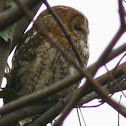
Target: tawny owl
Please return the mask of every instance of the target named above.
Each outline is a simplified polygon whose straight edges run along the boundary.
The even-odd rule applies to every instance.
[[[53,84],[73,74],[76,70],[72,64],[66,60],[66,58],[55,48],[51,45],[47,38],[46,38],[42,35],[40,31],[33,26],[31,30],[30,30],[25,34],[26,38],[24,42],[18,45],[17,46],[13,60],[13,65],[11,73],[11,87],[12,87],[18,92],[19,96],[23,96],[33,92],[37,91]],[[55,6],[53,8],[56,13],[62,21],[64,25],[69,33],[86,67],[89,55],[87,39],[88,35],[88,22],[86,17],[80,12],[70,7],[64,6]],[[78,63],[77,59],[70,45],[63,32],[53,17],[48,11],[49,10],[46,10],[41,13],[37,19],[40,24],[45,26],[50,34],[55,38],[56,43],[70,56]],[[79,82],[74,85],[61,91],[53,96],[48,98],[49,101],[54,100],[58,101],[67,95],[78,87],[79,83]]]

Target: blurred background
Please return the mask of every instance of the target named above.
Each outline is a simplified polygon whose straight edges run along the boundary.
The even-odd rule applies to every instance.
[[[90,50],[90,56],[88,64],[88,66],[95,62],[99,57],[110,42],[117,31],[120,25],[120,23],[118,11],[118,1],[116,0],[65,0],[48,0],[48,1],[51,6],[62,5],[70,6],[79,10],[88,18],[89,24],[90,34],[89,32],[89,37],[88,41]],[[116,126],[118,125],[118,113],[112,108],[107,104],[105,103],[99,107],[91,108],[83,108],[81,109],[86,123],[86,126]],[[74,109],[69,115],[67,119],[64,122],[63,126],[80,126],[78,118],[76,109]],[[124,54],[123,54],[118,57],[109,63],[107,65],[108,69],[110,70],[116,66],[116,65]],[[126,42],[126,34],[124,34],[120,39],[116,45],[115,48],[121,45]],[[120,115],[120,126],[125,126],[126,124],[126,119]],[[93,100],[93,101],[87,104],[84,105],[89,106],[100,104],[101,103],[97,100]],[[102,67],[98,72],[96,76],[96,77],[106,72],[106,71],[105,67]],[[121,93],[117,93],[111,97],[119,101]],[[126,100],[122,95],[121,102],[122,104],[126,106]],[[13,53],[9,58],[8,61],[11,68],[11,62]],[[46,8],[43,4],[41,8],[39,11],[40,12],[44,9]],[[6,81],[7,80],[3,79],[3,88],[5,85]],[[121,62],[121,63],[125,61],[126,61],[126,57],[125,56]],[[83,126],[85,126],[85,125],[82,120],[82,118],[81,117],[82,125]],[[126,6],[126,4],[124,1],[124,6]],[[2,105],[2,100],[0,101],[1,105]]]

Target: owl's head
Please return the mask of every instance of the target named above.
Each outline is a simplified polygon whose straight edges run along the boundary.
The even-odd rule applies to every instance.
[[[76,36],[78,38],[87,38],[89,30],[88,29],[88,21],[86,17],[79,11],[73,8],[65,6],[55,6],[53,7],[52,7],[57,15],[58,15],[64,25],[68,31],[71,36]],[[42,19],[41,20],[45,25],[49,32],[53,33],[54,34],[56,33],[55,37],[58,33],[58,36],[61,32],[59,31],[62,31],[60,27],[59,28],[58,24],[53,17],[48,11],[47,9],[41,13],[38,19]]]
[[[82,37],[80,36],[84,37],[83,36],[87,37],[89,32],[88,27],[88,21],[86,17],[80,13],[78,11],[78,14],[72,16],[71,21],[70,19],[70,24],[69,24],[71,31],[78,37]]]

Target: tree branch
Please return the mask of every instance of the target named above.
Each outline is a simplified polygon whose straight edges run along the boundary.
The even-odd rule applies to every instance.
[[[45,0],[44,4],[47,6],[48,10],[52,15],[57,22],[60,27],[65,35],[71,46],[73,51],[74,52],[76,57],[78,61],[80,66],[84,67],[84,65],[81,57],[80,56],[80,55],[74,43],[71,38],[71,37],[67,31],[67,30],[58,16],[53,9],[52,9],[47,1],[48,0]]]
[[[82,73],[83,73],[87,76],[90,81],[91,82],[95,83],[92,79],[91,77],[90,79],[90,76],[85,74],[86,70],[85,73],[83,70]],[[111,47],[109,51],[112,49]],[[80,68],[79,70],[81,70]],[[50,40],[51,40],[51,39],[50,38]],[[114,44],[115,44],[115,43],[114,42]],[[57,48],[58,48],[58,47],[57,46]],[[105,56],[105,55],[104,54],[104,56]]]
[[[64,99],[64,100],[60,102],[50,109],[36,120],[28,126],[38,126],[45,125],[49,122],[51,121],[58,116],[64,107],[65,106],[68,104],[71,98],[72,94],[71,94],[65,98]],[[97,93],[93,91],[86,95],[81,99],[80,100],[77,105],[77,107],[85,108],[85,106],[82,106],[82,105],[91,101],[94,99],[98,98],[100,97],[96,94]],[[114,82],[110,82],[112,83],[108,83],[104,86],[102,88],[106,90],[107,88],[108,90],[108,86],[111,90],[110,93],[113,93],[119,91],[119,89],[117,88],[115,88],[115,86]],[[125,74],[123,75],[117,79],[116,80],[121,86],[124,91],[126,88],[126,79],[123,81],[121,81],[125,78],[126,78]]]
[[[24,40],[23,36],[24,38],[24,32],[28,26],[31,21],[32,20],[28,20],[27,16],[25,16],[17,22],[15,28],[17,30],[15,30],[12,42],[14,43],[12,43],[11,52],[15,46],[16,45],[21,42],[22,42],[22,38]],[[41,1],[37,3],[34,7],[35,8],[29,9],[32,11],[33,15],[35,15],[40,7],[42,3]]]
[[[7,113],[6,116],[4,116],[0,119],[0,124],[7,123],[6,120],[8,118],[9,118],[8,121],[10,120],[10,124],[12,122],[11,119],[13,118],[11,118],[12,116],[10,115],[16,115],[17,113],[17,110],[20,110],[20,114],[18,111],[18,115],[19,113],[20,117],[12,117],[15,118],[15,121],[17,121],[21,119],[26,118],[26,117],[38,114],[45,112],[45,108],[41,107],[42,108],[38,110],[40,111],[35,111],[34,106],[38,107],[37,106],[36,104],[32,106],[28,105],[32,102],[27,102],[27,106],[20,108],[20,106],[17,108],[13,109],[13,112],[10,113],[9,112],[5,112],[8,111],[8,108],[7,109],[5,108],[6,111],[5,110],[4,114]],[[52,108],[51,109],[52,112],[53,110],[53,113],[50,115],[47,111],[46,116],[49,115],[49,118],[45,120],[45,115],[46,114],[42,115],[42,117],[45,121],[42,123],[46,122],[46,124],[48,119],[50,120],[56,117],[61,111],[68,102],[69,104],[69,102],[71,98],[75,93],[74,91],[73,94],[72,92],[69,96],[68,95],[65,99]],[[112,82],[111,78],[108,73],[107,73],[95,79],[100,83],[107,88],[109,87],[110,91],[109,93],[116,92],[114,91],[119,91],[119,90],[116,86],[115,88],[114,82]],[[126,63],[126,62],[122,64],[117,68],[116,73],[113,73],[113,76],[120,85],[123,90],[126,89],[126,85],[125,83],[126,79],[125,79],[126,77],[125,73],[123,71],[124,67],[125,69]],[[97,94],[91,93],[92,91],[93,90],[89,88],[85,90],[82,95],[83,95],[83,97],[78,104],[80,107],[83,104],[88,102],[95,98],[98,98],[95,96],[99,96]],[[24,116],[24,113],[23,108],[27,108],[27,113],[26,111]],[[78,89],[77,90],[76,92],[79,92],[80,91],[82,87]],[[38,100],[36,100],[36,102],[42,101],[42,99]],[[51,107],[51,106],[48,107],[49,106],[45,105],[47,108]],[[57,111],[54,112],[53,108]],[[113,71],[114,70],[109,71],[112,73]],[[28,106],[30,106],[30,109],[28,109]],[[34,102],[31,103],[35,103],[35,101],[34,99]],[[11,103],[7,104],[9,105]],[[4,117],[6,118],[5,120]],[[27,97],[26,95],[25,97]],[[9,106],[7,106],[9,107],[11,106]],[[125,81],[122,81],[123,80]],[[108,85],[110,86],[107,86]]]
[[[126,115],[124,111],[125,109],[125,107],[119,105],[118,103],[111,99],[106,95],[106,91],[103,91],[100,86],[98,82],[97,81],[93,81],[92,78],[95,74],[99,68],[102,63],[104,62],[108,55],[112,50],[112,49],[118,41],[123,34],[125,30],[124,29],[121,25],[115,36],[113,38],[109,45],[107,47],[97,61],[97,63],[93,68],[91,72],[93,76],[86,76],[86,80],[87,79],[81,91],[77,93],[73,97],[69,103],[64,109],[62,112],[62,113],[58,120],[56,121],[55,122],[53,126],[55,126],[62,125],[63,121],[67,116],[69,114],[73,107],[74,106],[76,105],[77,100],[81,98],[82,91],[83,93],[85,89],[86,84],[87,86],[89,81],[90,83],[90,87],[92,87],[98,94],[103,100],[107,101],[107,103],[121,114],[125,117],[126,117]],[[122,7],[123,8],[122,2],[120,5],[119,3],[119,10]],[[121,20],[122,20],[126,17],[122,17],[121,15],[119,15]],[[125,9],[121,10],[124,11],[124,10]],[[121,1],[123,0],[118,0]],[[125,24],[124,25],[125,27]]]
[[[14,25],[13,27],[9,28],[7,28],[5,32],[7,33],[9,37],[9,41],[7,42],[2,39],[2,36],[0,39],[0,62],[1,60],[0,65],[0,86],[1,88],[2,79],[4,75],[4,73],[5,67],[7,63],[7,59],[10,51],[11,50],[14,48],[15,44],[19,43],[21,41],[23,34],[23,33],[27,26],[30,21],[27,20],[27,17],[24,17],[22,20],[17,23],[16,22],[16,26]],[[1,24],[2,26],[3,27],[2,23],[3,24],[4,23],[5,24],[12,19],[10,13],[11,12],[8,10],[13,10],[13,9],[12,7],[11,9],[4,11],[4,9],[6,0],[1,0],[0,3],[0,12],[4,12],[0,14],[1,16],[3,13],[3,17],[1,19],[0,17],[0,21],[2,24]],[[35,14],[37,9],[38,9],[38,5],[39,7],[41,3],[39,3],[41,2],[37,3],[37,5],[32,9],[34,14]],[[9,21],[7,21],[3,20],[5,19]],[[15,15],[12,17],[16,17]],[[26,0],[25,3],[27,3]],[[30,3],[29,7],[31,5]],[[13,12],[15,11],[11,11]],[[23,22],[23,26],[22,24]],[[13,41],[13,43],[11,42]],[[6,15],[7,14],[9,15]],[[11,19],[8,19],[9,18]],[[12,39],[13,37],[13,40]]]
[[[35,21],[34,25],[39,29],[42,34],[43,35],[48,39],[51,44],[61,52],[63,56],[65,56],[66,59],[68,59],[68,61],[72,63],[77,70],[83,74],[91,85],[90,86],[94,88],[97,93],[105,100],[114,108],[118,111],[124,116],[125,116],[125,114],[123,110],[124,108],[125,110],[125,107],[121,105],[120,105],[115,101],[111,99],[110,100],[106,93],[106,92],[102,90],[100,85],[97,81],[93,80],[92,75],[88,73],[85,69],[83,70],[79,67],[77,63],[62,50],[55,42],[52,38],[50,34],[48,34],[47,30],[42,26],[40,27]],[[102,62],[104,62],[106,58],[111,51],[113,47],[117,42],[120,37],[121,37],[124,32],[121,28],[120,28],[118,32],[117,33],[117,34],[107,48],[98,60],[97,64],[93,70],[93,75],[95,74],[98,69],[98,68]],[[88,83],[84,83],[86,84],[82,87],[84,88],[72,98],[70,103],[64,108],[64,114],[58,119],[62,122],[64,118],[66,115],[67,114],[72,110],[72,106],[74,106],[75,105],[77,100],[79,99],[77,98],[81,98],[81,94],[85,89],[88,85]],[[30,12],[27,8],[27,7],[22,5],[18,0],[16,0],[16,2],[28,16],[31,20],[32,16],[32,12],[31,14]],[[54,125],[60,125],[55,123]]]
[[[0,109],[0,114],[3,114],[4,112],[4,114],[13,110],[17,108],[19,108],[23,106],[28,104],[29,103],[33,102],[46,97],[56,92],[61,90],[61,89],[65,88],[70,85],[75,83],[75,82],[79,80],[84,76],[80,75],[82,74],[76,73],[70,77],[67,78],[61,81],[54,84],[53,85],[53,86],[43,89],[36,93],[33,93],[29,95],[22,97],[20,99],[13,101],[10,103],[6,104],[1,108]],[[121,51],[119,52],[118,52],[119,54],[124,51],[125,51],[126,44],[125,44],[121,46],[110,53],[106,62],[107,62],[116,57],[117,56],[117,51]],[[87,68],[87,72],[88,71],[96,64],[91,65],[91,66]],[[126,65],[126,63],[125,63],[119,67],[118,69],[122,66],[122,67]],[[108,76],[106,74],[106,80]],[[101,82],[103,79],[102,77]],[[87,89],[86,91],[88,91]]]
[[[69,102],[71,98],[75,93],[75,92],[73,92],[62,101],[61,101],[54,106],[55,105],[48,105],[42,106],[42,104],[33,104],[31,105],[27,104],[27,106],[10,113],[4,116],[0,119],[0,125],[6,125],[22,119],[26,118],[26,117],[38,114],[42,114],[43,112],[48,111],[41,116],[35,121],[29,126],[39,126],[44,125],[53,120],[61,111]],[[77,106],[79,106],[80,107],[81,105],[86,103],[89,102],[94,99],[99,98],[97,94],[93,91],[93,92],[90,90],[89,94],[83,94],[84,97],[78,102]],[[113,81],[111,82],[107,82],[105,86],[101,87],[104,89],[108,89],[109,87],[109,94],[114,92],[119,91],[118,87],[115,87],[115,85]],[[121,75],[121,73],[116,80],[120,85],[123,90],[126,89],[126,76],[125,74]],[[102,80],[104,79],[105,82],[101,82],[103,83],[100,83],[104,85],[106,81],[106,76],[110,77],[109,76],[107,73],[103,75],[100,77],[96,79],[98,80]],[[80,88],[76,90],[76,92],[78,91],[82,88],[80,86]],[[52,108],[48,110],[51,106],[53,106]],[[111,73],[113,71],[112,69]],[[101,78],[103,78],[102,79],[98,79]],[[14,118],[14,120],[11,119]],[[117,71],[119,74],[118,70]],[[123,72],[123,69],[122,70]],[[18,115],[20,116],[17,116]],[[9,121],[6,121],[7,120]]]
[[[25,15],[24,11],[21,11],[23,10],[19,7],[17,6],[12,8],[11,8],[0,14],[0,30],[4,30],[4,29],[9,27],[9,26],[13,24],[23,17]],[[39,2],[42,2],[44,0],[20,0],[22,4],[26,6],[31,9],[32,8]]]
[[[50,104],[52,103],[45,105],[39,104],[32,104],[27,106],[20,109],[15,110],[15,111],[10,113],[6,115],[3,115],[0,119],[0,126],[7,126],[11,125],[12,126],[11,124],[18,122],[18,121],[23,119],[32,115],[36,115],[36,113],[39,114],[43,113],[48,110],[51,106],[55,105],[54,104]]]

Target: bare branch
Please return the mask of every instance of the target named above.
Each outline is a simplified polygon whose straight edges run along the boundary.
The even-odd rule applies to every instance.
[[[17,44],[17,42],[19,42],[21,40],[21,36],[23,35],[23,33],[26,27],[28,25],[29,21],[28,22],[26,17],[23,20],[21,20],[21,22],[18,23],[15,28],[15,26],[10,29],[9,29],[7,27],[6,32],[8,34],[9,37],[9,41],[11,36],[11,39],[13,38],[13,40],[11,40],[11,42],[8,41],[8,42],[5,41],[1,38],[1,40],[0,40],[1,42],[0,43],[1,46],[0,46],[0,60],[1,62],[0,62],[0,87],[1,87],[1,82],[4,74],[4,70],[5,68],[9,52],[10,52],[11,48],[13,49],[14,46],[15,46],[15,44]],[[2,18],[0,18],[0,22],[2,22],[3,21],[4,24],[6,24],[7,22],[10,21],[10,19],[12,19],[12,18],[10,18],[12,16],[10,15],[10,11],[8,10],[6,12],[3,12],[4,11],[5,2],[6,2],[6,0],[2,0],[0,1],[0,11],[4,13],[1,13],[1,16],[2,14],[8,14],[8,15],[4,15]],[[38,9],[38,6],[40,6],[40,2],[37,5],[36,7],[33,8],[33,11],[35,13],[36,12],[36,8]],[[8,21],[4,21],[4,19],[6,19],[7,17]],[[21,25],[22,22],[24,23],[23,26]],[[12,42],[13,41],[13,44],[11,44]],[[14,15],[14,17],[17,17]],[[8,18],[10,18],[9,20]],[[14,33],[14,31],[16,32]],[[27,2],[24,2],[27,3]],[[0,28],[2,28],[0,27]],[[11,9],[10,9],[11,10]],[[13,14],[13,13],[12,14]],[[9,16],[9,17],[8,16]],[[3,26],[2,26],[3,27]],[[14,34],[13,34],[14,33]],[[12,47],[11,47],[12,46]]]
[[[121,112],[122,115],[124,114],[124,117],[125,115],[123,112],[123,110],[118,107],[118,103],[117,103],[114,101],[108,98],[108,97],[105,92],[101,89],[99,83],[92,79],[92,76],[88,73],[87,72],[87,71],[81,69],[74,61],[74,60],[71,59],[62,49],[57,46],[57,45],[48,33],[47,34],[45,28],[42,28],[42,26],[40,27],[36,22],[35,25],[48,40],[63,54],[74,66],[76,69],[84,75],[85,75],[89,82],[92,82],[89,84],[93,84],[92,85],[95,89],[99,95],[100,95],[111,104],[112,104],[112,106],[116,109]],[[107,56],[109,52],[110,53],[113,47],[116,43],[119,38],[120,38],[123,33],[121,29],[119,29],[119,31],[117,35],[118,36],[115,36],[114,40],[111,42],[107,49],[108,50],[105,50],[102,56],[102,59],[99,58],[98,62],[100,62],[97,64],[101,64],[101,61],[102,63]],[[72,98],[74,99],[72,104],[72,101],[70,106],[70,103],[68,107],[67,105],[67,110],[71,111],[70,110],[71,107],[72,109],[71,105],[72,106],[77,103],[74,102],[79,98],[81,93],[82,93],[85,88],[86,86],[87,88],[87,82],[84,86],[84,89],[81,90],[80,93],[77,94],[76,97]],[[16,1],[24,11],[25,11],[29,18],[32,18],[32,14],[30,12],[26,7],[27,6],[22,6],[22,4],[18,1],[16,0]],[[99,66],[100,65],[97,65],[94,70],[94,74],[96,72]],[[65,111],[67,115],[67,113],[65,110],[64,113]],[[123,106],[122,107],[123,109]],[[65,114],[64,115],[65,117]]]
[[[28,104],[29,103],[31,103],[38,100],[46,97],[56,92],[61,90],[61,89],[65,88],[70,85],[75,83],[75,82],[79,80],[84,76],[80,75],[82,74],[76,73],[70,77],[67,78],[61,81],[56,83],[49,87],[41,90],[35,93],[33,93],[29,95],[22,97],[20,99],[13,101],[12,102],[5,105],[1,108],[0,109],[0,114],[4,114],[21,107]],[[116,75],[117,76],[113,75],[115,78],[121,74],[123,74],[123,71],[122,73],[121,70],[126,64],[125,62],[124,64],[122,64],[119,68],[118,66],[118,70],[116,71]],[[108,79],[107,80],[108,76],[109,75],[104,75],[104,77],[99,77],[98,82],[99,80],[102,84],[103,82],[104,81],[106,85],[106,83]],[[117,55],[117,51],[115,50],[108,56],[108,60],[110,61],[109,56],[112,59],[113,58]],[[117,50],[123,52],[121,51],[125,51],[125,47],[123,50],[123,46],[124,48],[126,45],[125,43],[125,46],[124,45],[118,48]],[[94,66],[94,64],[92,65],[91,66],[87,68],[87,72],[88,71]],[[89,88],[87,89],[86,89],[85,93],[89,93],[90,88]],[[119,71],[121,72],[117,72],[118,71]]]
[[[71,38],[71,37],[67,31],[67,30],[58,16],[50,6],[48,2],[47,1],[47,0],[44,1],[46,2],[44,2],[48,9],[48,10],[52,15],[59,25],[65,35],[71,46],[73,51],[74,52],[76,57],[77,57],[78,63],[79,61],[80,66],[84,67],[84,65],[81,57],[80,56],[79,52],[77,51],[76,47]]]
[[[110,61],[108,59],[112,60],[114,58],[125,50],[126,48],[126,41],[125,43],[116,49],[115,49],[109,54],[111,55],[108,55],[106,64],[107,63]],[[115,56],[115,57],[113,56],[114,54]]]
[[[31,124],[28,126],[39,126],[47,124],[49,122],[58,116],[61,111],[64,107],[64,106],[68,104],[70,99],[71,99],[71,96],[75,93],[71,94],[64,99],[64,100],[60,102],[45,113],[36,120]],[[85,96],[81,99],[77,105],[78,108],[78,106],[80,107],[84,107],[84,108],[87,106],[80,106],[91,101],[94,99],[99,98],[97,94],[93,91],[93,92],[90,93]],[[109,84],[109,87],[111,90],[110,94],[111,93],[119,91],[118,87],[117,89],[116,87],[115,89],[114,82],[110,82],[112,83],[108,83],[104,86],[101,88],[106,89],[108,89],[108,84]],[[116,80],[119,84],[120,84],[123,89],[126,89],[126,85],[125,84],[126,80],[124,81],[119,81],[124,79],[122,78],[126,78],[126,76],[124,75],[120,77]]]
[[[3,30],[11,25],[23,17],[25,14],[22,10],[23,9],[21,9],[17,6],[15,7],[14,7],[10,9],[9,9],[6,11],[0,14],[0,30]],[[21,2],[22,4],[27,6],[29,8],[33,8],[38,2],[42,2],[44,0],[21,0]]]
[[[126,96],[124,92],[123,92],[121,87],[120,86],[114,78],[108,69],[106,65],[105,66],[105,67],[107,71],[107,72],[110,76],[115,84],[116,88],[117,86],[118,88],[121,92],[126,99]],[[114,70],[115,72],[115,67]]]
[[[24,38],[24,32],[29,24],[31,20],[28,20],[27,16],[25,16],[17,22],[15,28],[15,30],[12,42],[14,43],[12,43],[11,52],[15,46],[16,45],[21,42],[22,42],[22,38],[24,40],[23,36]],[[39,2],[33,7],[35,8],[29,9],[32,11],[33,15],[35,15],[40,7],[42,3],[43,2]]]
[[[46,37],[53,43],[55,47],[61,51],[63,55],[69,59],[76,67],[77,69],[83,73],[83,77],[85,74],[86,76],[90,82],[94,83],[92,84],[97,84],[95,86],[99,86],[97,85],[98,83],[99,82],[93,81],[92,77],[88,74],[86,74],[87,71],[86,70],[82,70],[79,66],[78,67],[74,61],[73,63],[73,60],[69,57],[67,57],[67,56],[54,42],[49,35],[48,37],[47,34],[43,32],[43,28],[42,31],[40,27],[36,25],[40,30],[41,32],[45,34],[45,38]],[[121,36],[123,34],[120,28],[120,35],[119,33],[116,39],[115,37],[113,44],[112,43],[110,47],[109,45],[109,50],[108,48],[107,52],[111,52],[111,51],[113,47],[117,41]],[[101,87],[99,87],[95,89],[99,92],[100,92],[101,95],[104,95],[103,99],[105,97],[105,101],[106,100],[108,99],[108,101],[111,102],[113,101],[110,101],[110,98],[109,100],[107,96],[105,96],[105,94],[105,92],[101,92],[103,91],[99,88]],[[99,65],[97,65],[97,66],[93,73],[95,73],[100,65],[103,63],[100,63],[106,60],[103,59],[101,60],[97,60],[99,61]],[[103,55],[105,59],[106,53],[103,54]],[[78,96],[80,95],[79,93]],[[77,100],[77,97],[76,98]],[[120,110],[121,112],[121,109]]]
[[[32,104],[30,105],[29,105],[23,108],[15,110],[14,112],[8,114],[1,117],[0,120],[0,125],[3,126],[7,126],[11,125],[12,126],[11,124],[16,123],[16,122],[32,115],[35,115],[36,113],[40,114],[45,112],[46,111],[52,106],[55,104],[47,104],[49,105],[43,104],[45,105],[39,104]]]
[[[125,10],[123,6],[123,0],[118,0],[119,8],[120,19],[122,30],[124,30],[125,32],[126,28],[125,15],[126,14]]]
[[[122,105],[122,108],[119,108],[119,104],[113,100],[108,97],[107,98],[106,92],[102,90],[98,82],[92,80],[92,78],[89,74],[88,78],[86,75],[87,80],[84,85],[82,90],[78,93],[76,93],[76,96],[75,94],[69,103],[64,109],[62,113],[63,113],[59,118],[54,124],[53,126],[57,126],[62,124],[63,121],[70,112],[72,110],[73,106],[75,106],[78,99],[82,97],[81,96],[82,92],[85,90],[85,86],[89,83],[87,82],[90,82],[90,86],[97,92],[99,96],[103,98],[103,100],[107,101],[108,104],[119,112],[121,112],[121,113],[124,117],[126,116],[124,112],[123,112],[125,108]],[[112,49],[118,41],[123,34],[124,32],[124,28],[122,27],[120,27],[118,31],[110,43],[104,51],[97,61],[97,65],[96,63],[91,72],[93,76],[94,76],[100,66],[104,61],[105,63],[105,60],[110,52],[112,51]],[[121,20],[123,18],[125,18],[120,15]],[[120,8],[120,5],[119,6]]]
[[[0,124],[7,124],[6,120],[7,118],[10,123],[12,122],[12,118],[10,117],[14,117],[15,119],[15,121],[17,121],[21,119],[26,118],[26,117],[38,114],[45,112],[48,109],[46,108],[52,107],[50,106],[48,107],[48,104],[41,104],[41,107],[39,107],[39,105],[36,105],[36,104],[32,106],[27,103],[27,106],[25,107],[21,108],[20,107],[14,111],[10,113],[7,114],[0,119]],[[37,123],[37,126],[39,126],[38,124],[40,121],[42,125],[46,124],[50,119],[50,121],[58,115],[67,103],[69,103],[69,102],[71,98],[75,93],[73,92],[62,101],[57,104],[57,105],[52,108],[46,113],[40,117]],[[118,87],[115,87],[114,82],[111,82],[111,77],[109,77],[108,73],[105,74],[97,78],[97,79],[102,85],[106,85],[103,87],[105,89],[109,87],[107,85],[109,84],[109,86],[110,92],[108,93],[112,93],[118,91],[119,91]],[[125,67],[126,63],[125,63],[118,67],[117,71],[118,72],[113,74],[114,78],[118,78],[115,80],[119,83],[123,90],[126,89],[126,85],[125,83],[126,79],[125,80],[124,79],[126,77],[124,73],[123,74],[123,70]],[[81,105],[90,101],[96,98],[99,98],[97,94],[91,91],[93,90],[89,89],[91,90],[86,89],[82,95],[83,95],[83,98],[79,101],[78,106],[82,106]],[[78,91],[79,92],[82,87],[76,90]],[[37,110],[36,109],[37,106],[38,106],[39,109],[39,111]],[[26,108],[25,115],[23,109],[24,108],[25,111],[25,108]],[[15,117],[16,114],[20,115],[20,118],[19,116]],[[109,71],[112,73],[113,70]],[[46,107],[43,106],[42,105],[45,105]],[[34,102],[31,103],[35,103],[35,100]],[[15,111],[18,110],[19,112]],[[30,106],[30,108],[27,107]],[[122,80],[124,80],[123,82]],[[110,81],[107,81],[108,80]],[[42,99],[41,100],[42,102]],[[35,106],[35,109],[34,108]],[[14,116],[11,116],[12,115]],[[49,118],[46,118],[47,117]]]

